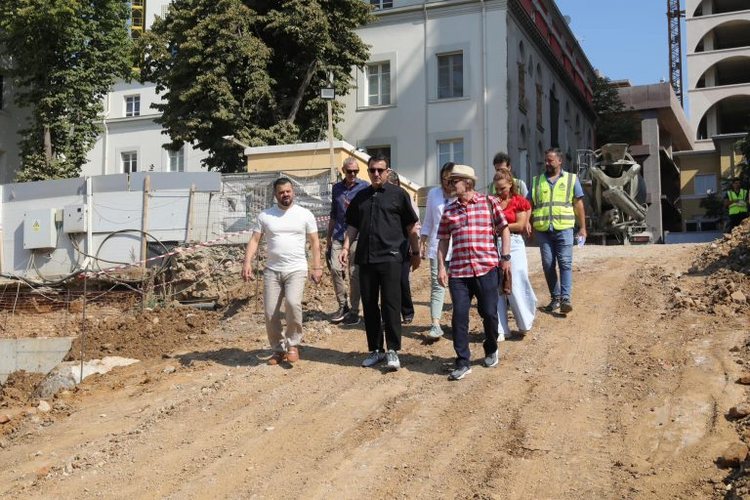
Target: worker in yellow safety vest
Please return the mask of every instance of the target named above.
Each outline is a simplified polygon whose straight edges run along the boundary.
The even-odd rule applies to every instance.
[[[552,300],[544,310],[551,313],[557,311],[566,314],[572,311],[572,260],[574,236],[574,229],[577,220],[579,245],[583,244],[587,235],[583,199],[584,194],[577,175],[562,170],[563,156],[559,149],[551,148],[545,152],[545,172],[533,179],[531,193],[527,196],[532,206],[532,223],[540,249],[542,264],[546,280]]]
[[[748,217],[748,190],[742,188],[741,180],[733,177],[730,189],[726,193],[724,203],[725,208],[727,208],[729,217],[729,223],[727,231],[731,232],[733,228],[740,224],[744,219]]]

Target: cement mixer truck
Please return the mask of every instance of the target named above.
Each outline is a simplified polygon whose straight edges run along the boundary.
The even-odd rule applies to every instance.
[[[586,196],[587,213],[590,223],[589,236],[592,241],[598,236],[605,243],[613,239],[622,244],[649,243],[653,241],[653,236],[648,230],[646,219],[648,208],[646,204],[646,188],[645,181],[640,173],[642,168],[631,155],[626,144],[606,144],[596,151],[586,150],[578,150],[578,175]]]

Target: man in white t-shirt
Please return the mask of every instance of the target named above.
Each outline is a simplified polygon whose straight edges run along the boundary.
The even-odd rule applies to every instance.
[[[283,177],[276,180],[273,185],[277,205],[261,212],[257,219],[257,224],[247,245],[242,275],[245,281],[254,279],[252,263],[262,236],[267,236],[267,258],[264,273],[264,307],[267,335],[274,353],[267,363],[275,366],[285,361],[293,363],[299,360],[299,345],[302,339],[302,303],[305,281],[308,275],[308,268],[305,241],[309,241],[312,250],[313,262],[309,276],[316,284],[320,283],[322,275],[321,256],[317,225],[313,213],[294,203],[294,193],[292,183],[288,178]],[[285,300],[286,331],[282,329],[281,314],[281,305]]]

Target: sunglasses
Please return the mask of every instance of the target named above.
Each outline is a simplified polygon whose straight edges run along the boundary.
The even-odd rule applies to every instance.
[[[347,175],[354,174],[358,174],[359,172],[359,170],[345,170],[345,172]]]
[[[368,167],[368,172],[372,174],[379,173],[377,174],[381,174],[384,173],[387,169],[369,168]]]
[[[450,184],[455,185],[456,183],[466,180],[463,178],[454,178],[450,179]]]

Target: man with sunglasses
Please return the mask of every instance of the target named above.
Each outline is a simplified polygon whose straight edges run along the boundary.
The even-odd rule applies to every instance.
[[[386,360],[388,371],[397,371],[400,367],[398,352],[401,347],[401,323],[400,319],[401,293],[400,283],[402,259],[400,246],[406,236],[409,241],[409,256],[412,270],[417,269],[421,261],[419,252],[418,219],[406,190],[386,182],[389,169],[387,158],[381,154],[370,158],[367,166],[371,185],[360,192],[351,202],[346,213],[347,228],[340,258],[341,265],[347,266],[351,242],[359,238],[354,260],[359,266],[360,289],[365,322],[369,354],[362,364],[363,367],[372,367]],[[381,326],[382,317],[385,332]],[[379,297],[383,298],[379,307]]]
[[[499,269],[508,270],[510,266],[510,232],[503,211],[497,198],[475,192],[476,176],[472,167],[465,165],[455,165],[451,170],[450,179],[455,190],[456,200],[446,206],[441,218],[437,236],[440,241],[438,247],[438,279],[441,285],[449,288],[453,305],[452,330],[454,348],[457,356],[455,369],[450,373],[449,380],[459,380],[471,372],[468,327],[472,296],[477,296],[478,311],[483,320],[484,334],[484,367],[491,368],[498,365],[498,319],[497,312]],[[450,278],[445,262],[449,241],[452,241],[452,254],[450,262]],[[496,235],[501,237],[502,254],[498,255],[495,239]]]
[[[344,162],[342,168],[343,180],[336,183],[332,188],[332,200],[326,240],[326,260],[331,273],[335,293],[338,304],[338,310],[331,315],[331,322],[335,324],[356,325],[360,322],[359,313],[360,298],[359,283],[359,271],[353,257],[357,244],[356,240],[352,241],[349,250],[349,266],[342,266],[339,259],[342,249],[347,226],[345,220],[346,211],[350,203],[357,194],[370,184],[358,178],[359,165],[356,159],[350,156]],[[347,291],[346,278],[349,274],[349,302],[347,298]]]

